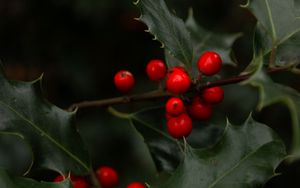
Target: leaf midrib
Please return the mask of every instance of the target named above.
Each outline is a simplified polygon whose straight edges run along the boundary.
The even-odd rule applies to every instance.
[[[183,47],[181,41],[178,39],[181,37],[174,37],[179,34],[175,32],[174,26],[175,26],[177,21],[180,20],[181,19],[175,16],[173,18],[171,13],[167,7],[164,1],[161,2],[165,4],[164,5],[166,9],[165,13],[167,13],[167,16],[171,16],[171,21],[167,22],[166,23],[168,28],[170,28],[170,29],[173,34],[169,36],[175,41],[175,42],[181,52],[181,54],[183,58],[184,64],[190,67],[192,62],[191,62],[193,58],[193,54],[191,54],[192,56],[190,57],[190,54],[187,54]],[[178,55],[172,52],[174,51],[171,48],[167,47],[166,43],[161,41],[161,39],[157,37],[158,35],[152,32],[151,27],[149,30],[154,36],[155,37],[164,44],[166,48],[168,48],[172,55],[172,56],[177,57],[178,57]],[[142,1],[140,1],[138,2],[144,5],[139,5],[145,7],[148,7],[146,6],[145,6]],[[147,21],[142,19],[141,20],[148,25]],[[191,51],[193,51],[193,48],[192,46],[189,46],[189,48],[192,48]],[[154,7],[156,8],[155,4],[154,6],[151,6],[150,9]],[[149,13],[153,13],[150,11],[149,12],[149,8],[145,8],[148,9]],[[143,12],[145,16],[145,12],[141,11]],[[178,19],[178,20],[173,19],[175,18]],[[183,26],[185,26],[183,21]],[[159,12],[160,8],[157,12]],[[139,9],[143,10],[142,8]],[[153,17],[152,15],[151,17]],[[164,17],[163,15],[162,17]],[[181,59],[180,61],[182,61]],[[143,14],[142,15],[143,17]]]
[[[0,100],[0,104],[1,104],[10,110],[14,113],[24,121],[32,127],[38,131],[47,138],[48,138],[50,142],[51,142],[63,151],[68,155],[74,160],[77,162],[83,167],[87,170],[89,170],[89,167],[75,155],[71,152],[69,151],[62,145],[53,138],[43,130],[36,125],[35,123],[31,121],[16,110],[12,107],[4,102],[5,101]]]
[[[277,39],[277,34],[276,32],[274,23],[272,13],[268,0],[265,0],[266,5],[269,19],[271,25],[272,31],[272,37],[274,43]]]

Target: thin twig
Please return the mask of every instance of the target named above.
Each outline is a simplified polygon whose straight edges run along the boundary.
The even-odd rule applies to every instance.
[[[277,48],[278,47],[274,46],[271,51],[269,62],[269,68],[272,68],[276,66],[275,64],[276,58]]]
[[[90,177],[89,175],[92,185],[93,188],[102,188],[98,180],[97,179],[96,175],[94,171],[91,171],[90,173]]]
[[[80,109],[90,107],[101,107],[108,106],[116,104],[128,103],[133,102],[150,100],[168,97],[172,96],[172,94],[164,90],[158,89],[160,90],[156,90],[140,94],[137,94],[119,97],[105,99],[89,101],[85,101],[73,104],[66,110],[70,111],[74,111],[76,109]],[[250,74],[246,75],[242,75],[213,82],[208,83],[201,85],[196,90],[200,91],[204,89],[217,86],[221,86],[233,84],[241,82],[249,78],[253,74]],[[272,68],[267,71],[268,74],[289,70],[291,68],[289,67],[282,67],[280,68]]]
[[[131,102],[140,101],[151,100],[153,99],[167,97],[172,95],[169,92],[161,90],[155,90],[153,91],[152,91],[140,94],[131,95],[119,97],[112,98],[99,100],[89,101],[85,101],[73,104],[68,109],[68,111],[72,111],[76,109],[91,107],[99,107],[112,105],[117,104],[127,103]]]

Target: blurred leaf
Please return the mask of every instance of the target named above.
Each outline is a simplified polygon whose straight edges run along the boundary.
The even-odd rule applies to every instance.
[[[260,110],[265,107],[277,103],[282,103],[287,106],[291,114],[293,133],[292,152],[296,157],[300,157],[300,96],[299,92],[289,87],[280,84],[274,83],[268,75],[264,73],[262,69],[263,65],[263,58],[261,54],[260,56],[254,59],[252,64],[257,66],[256,72],[247,80],[243,83],[249,84],[258,88],[260,97],[259,98],[259,103],[258,107]]]
[[[280,0],[249,0],[246,6],[254,15],[258,21],[256,32],[255,49],[259,51],[262,50],[264,55],[269,54],[272,50],[274,48],[276,52],[276,59],[275,64],[279,66],[292,65],[299,64],[300,62],[299,44],[300,38],[300,18],[299,20],[300,13],[299,8],[294,5],[294,0],[288,0],[284,1]]]
[[[140,133],[149,149],[151,155],[157,167],[158,171],[172,171],[177,167],[183,156],[183,154],[180,150],[178,144],[181,144],[177,140],[168,135],[166,131],[164,112],[162,108],[151,108],[153,109],[148,109],[135,113],[130,116],[130,121],[136,130]]]
[[[67,180],[64,181],[59,183],[55,183],[39,182],[36,181],[31,179],[18,177],[14,177],[9,175],[3,170],[0,169],[0,187],[3,188],[73,188],[71,181]]]
[[[31,164],[32,160],[32,152],[30,146],[26,143],[24,142],[23,138],[19,135],[4,133],[0,132],[0,168],[3,168],[15,174],[21,175],[25,174]]]
[[[206,51],[215,51],[219,53],[222,58],[224,64],[229,64],[234,65],[235,63],[233,59],[232,59],[230,55],[232,46],[236,39],[242,35],[240,34],[229,34],[215,33],[207,30],[198,25],[193,15],[193,13],[192,8],[189,13],[188,19],[186,21],[186,26],[189,31],[191,34],[192,39],[194,46],[194,54],[200,55],[201,54]],[[193,62],[197,62],[197,59],[193,59],[195,60]],[[199,58],[195,56],[194,58]]]
[[[40,86],[41,79],[31,82],[9,81],[4,75],[2,68],[0,69],[0,83],[1,87],[0,96],[0,132],[10,133],[17,135],[24,140],[31,146],[34,160],[32,168],[41,168],[50,169],[63,174],[70,172],[77,174],[87,173],[90,168],[89,158],[81,139],[74,125],[74,117],[75,113],[69,113],[51,104],[43,98]]]
[[[155,39],[159,40],[165,48],[169,54],[173,56],[177,59],[183,64],[190,70],[192,68],[193,54],[193,47],[189,32],[188,31],[183,20],[177,17],[170,12],[164,0],[159,0],[155,1],[151,0],[137,0],[136,4],[139,8],[141,12],[141,16],[140,16],[139,20],[145,23],[148,27],[149,32],[154,35]],[[172,67],[176,65],[171,62],[167,66]]]
[[[220,188],[222,187],[226,188],[231,187],[239,188],[250,187],[261,187],[268,179],[274,175],[275,169],[285,156],[285,148],[283,143],[277,135],[268,127],[255,121],[250,117],[242,126],[235,126],[228,124],[222,138],[214,147],[198,150],[187,146],[186,150],[185,159],[172,176],[164,184],[157,186],[152,186],[159,188],[182,188],[203,187],[207,187],[211,188],[216,187]]]
[[[112,108],[109,108],[111,113],[119,117],[123,118],[128,119],[133,126],[138,132],[144,140],[149,150],[158,171],[173,171],[178,166],[180,162],[183,158],[183,150],[178,146],[182,146],[182,142],[173,138],[168,134],[166,126],[166,121],[164,108],[160,107],[156,107],[152,108],[148,108],[132,114],[124,114],[119,112]],[[187,139],[190,144],[195,147],[200,148],[210,146],[216,143],[219,139],[225,127],[220,125],[226,123],[222,115],[221,118],[217,117],[209,121],[193,121],[193,130],[191,134]]]

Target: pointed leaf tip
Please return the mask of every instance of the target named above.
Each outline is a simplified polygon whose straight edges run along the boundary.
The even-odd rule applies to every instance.
[[[88,154],[78,132],[73,125],[74,123],[74,114],[65,111],[47,101],[42,95],[41,83],[42,77],[40,77],[34,81],[30,82],[14,81],[10,81],[5,77],[3,72],[0,72],[0,82],[2,85],[0,95],[0,106],[1,116],[6,117],[0,119],[0,131],[3,132],[16,133],[20,135],[28,142],[30,146],[34,148],[33,155],[34,160],[32,168],[43,168],[65,173],[71,171],[76,174],[82,174],[87,173],[90,169],[90,163]]]
[[[269,178],[275,175],[274,170],[284,158],[286,156],[284,144],[274,132],[269,127],[257,122],[253,119],[247,119],[243,125],[237,126],[228,124],[228,125],[221,140],[213,147],[205,149],[194,149],[188,145],[188,150],[184,160],[169,179],[164,183],[158,186],[152,186],[156,188],[183,188],[192,187],[227,188],[231,186],[233,181],[235,187],[238,188],[262,186]]]

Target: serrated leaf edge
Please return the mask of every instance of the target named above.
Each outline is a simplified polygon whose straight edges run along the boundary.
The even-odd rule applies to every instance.
[[[49,142],[50,141],[59,148],[63,151],[70,157],[81,165],[85,170],[90,171],[90,167],[88,166],[71,152],[68,151],[68,150],[49,135],[37,126],[36,124],[25,117],[16,110],[4,102],[5,101],[0,100],[0,104],[1,104],[17,115],[20,118],[36,130],[42,135],[48,138]],[[0,71],[3,76],[4,80],[5,78],[10,84],[14,82],[16,83],[20,83],[24,84],[33,85],[33,86],[37,84],[39,85],[39,92],[43,93],[42,92],[42,82],[43,74],[42,74],[36,79],[32,81],[26,82],[24,81],[8,80],[3,69],[3,66],[0,62]],[[72,112],[68,112],[63,110],[55,105],[51,103],[46,99],[42,96],[42,100],[49,105],[54,106],[55,108],[63,113],[67,113],[68,114],[72,117],[74,117],[76,113],[76,111]],[[27,173],[31,170],[32,164],[28,170],[27,169]],[[64,174],[57,169],[56,169],[60,174]],[[34,159],[33,161],[32,163],[34,163]],[[34,155],[32,155],[33,157],[34,158]]]

